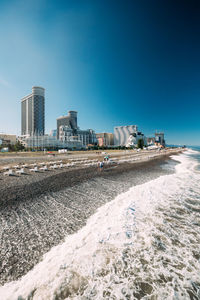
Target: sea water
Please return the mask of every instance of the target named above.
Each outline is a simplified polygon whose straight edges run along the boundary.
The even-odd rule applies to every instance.
[[[52,299],[56,300],[63,299],[200,299],[200,184],[199,151],[190,150],[172,158],[179,163],[175,165],[171,164],[169,168],[175,168],[175,173],[163,176],[145,183],[130,188],[128,192],[122,193],[113,200],[104,205],[90,218],[85,226],[75,234],[66,237],[63,243],[51,249],[48,253],[44,255],[43,260],[24,276],[20,280],[8,283],[0,288],[0,299],[37,299],[41,300]]]

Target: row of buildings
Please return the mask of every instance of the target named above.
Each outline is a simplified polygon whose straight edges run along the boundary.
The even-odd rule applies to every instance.
[[[138,140],[142,140],[144,145],[156,144],[161,146],[165,146],[164,135],[163,133],[156,133],[155,137],[147,138],[145,136],[142,132],[138,131],[138,127],[136,125],[120,126],[114,128],[114,133],[97,133],[92,129],[82,130],[78,125],[78,115],[77,111],[69,111],[68,114],[57,118],[57,127],[55,130],[51,130],[50,134],[45,134],[45,91],[44,87],[34,86],[32,88],[32,93],[26,96],[21,99],[21,134],[17,139],[27,148],[52,148],[85,149],[90,146],[96,145],[104,147],[117,147],[121,146],[130,147],[136,147],[138,143]],[[16,142],[16,136],[6,136],[0,135],[0,144],[7,144]]]

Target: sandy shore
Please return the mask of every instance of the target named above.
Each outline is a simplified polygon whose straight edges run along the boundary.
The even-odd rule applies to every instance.
[[[176,150],[159,153],[155,156],[150,158],[142,153],[138,155],[142,160],[132,161],[128,161],[128,155],[125,162],[122,156],[120,158],[122,162],[117,164],[108,165],[100,172],[96,166],[86,167],[82,166],[75,166],[70,169],[62,169],[19,176],[7,177],[0,174],[0,193],[1,197],[0,206],[1,219],[0,220],[0,234],[1,238],[0,259],[0,283],[2,284],[19,278],[28,272],[35,265],[41,260],[42,256],[54,246],[59,244],[69,234],[76,232],[86,224],[88,218],[95,213],[98,208],[114,198],[119,194],[126,191],[131,187],[151,180],[171,172],[160,167],[169,160],[169,156],[181,152]]]

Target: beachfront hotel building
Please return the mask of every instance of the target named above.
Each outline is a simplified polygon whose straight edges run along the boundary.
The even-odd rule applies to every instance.
[[[0,145],[4,146],[8,146],[9,144],[13,145],[16,144],[17,139],[16,136],[16,135],[9,134],[5,134],[1,133],[3,134],[0,133]]]
[[[103,146],[107,147],[111,147],[114,146],[114,137],[113,133],[110,133],[104,132],[102,133],[96,133],[96,137],[98,142],[98,145],[102,147]]]
[[[42,135],[32,135],[34,136],[30,136],[24,137],[26,136],[18,137],[18,139],[20,142],[25,148],[38,149],[42,150],[47,149],[53,150],[62,149],[69,149],[73,150],[76,149],[78,150],[85,149],[81,142],[81,141],[76,140],[72,140],[65,142],[57,139],[56,137],[48,135],[40,136]]]
[[[138,130],[137,125],[130,125],[126,126],[120,126],[114,127],[114,145],[117,146],[126,146],[126,145],[131,134],[135,133],[136,135]]]
[[[24,136],[28,136],[39,135],[43,136],[45,133],[45,90],[43,87],[33,86],[32,89],[32,93],[29,95],[21,99],[21,135]]]
[[[158,145],[165,147],[165,143],[164,134],[163,132],[156,132],[155,135],[155,143]]]
[[[68,115],[59,117],[58,119],[57,117],[57,139],[60,139],[60,127],[62,126],[66,126],[71,129],[72,129],[74,133],[75,133],[78,128],[77,125],[77,111],[70,111],[69,110]]]
[[[138,131],[138,129],[137,125],[129,125],[127,126],[119,126],[114,128],[114,146],[124,146],[129,148],[130,147],[137,147],[138,142],[141,138],[146,146],[147,142],[146,138],[143,133]]]
[[[77,122],[77,112],[75,111],[70,111],[69,110],[68,115],[59,117],[57,120],[57,139],[62,140],[60,141],[65,142],[80,141],[84,147],[90,144],[97,144],[96,134],[95,133],[93,129],[82,130],[78,127]]]
[[[147,145],[154,145],[155,143],[155,137],[148,137],[147,140]]]
[[[60,126],[59,129],[59,134],[60,140],[66,142],[71,141],[80,141],[84,147],[85,146],[97,144],[96,135],[94,131],[95,130],[90,129],[86,130],[77,129],[75,133],[73,130],[73,129],[68,126]]]
[[[49,134],[49,136],[56,137],[57,137],[57,130],[56,129],[52,129]]]

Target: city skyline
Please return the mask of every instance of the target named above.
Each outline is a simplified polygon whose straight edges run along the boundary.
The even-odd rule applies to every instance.
[[[172,144],[200,145],[200,126],[198,114],[200,107],[200,81],[199,74],[200,60],[199,56],[200,44],[199,40],[200,26],[199,14],[200,8],[198,1],[168,1],[164,3],[157,1],[71,1],[59,2],[42,0],[32,1],[4,1],[0,2],[0,28],[2,39],[2,45],[0,51],[0,106],[0,132],[20,134],[21,128],[21,113],[20,101],[23,96],[28,94],[32,86],[44,86],[46,93],[45,99],[46,103],[46,133],[56,128],[56,119],[71,110],[79,111],[79,126],[84,129],[92,128],[97,132],[113,132],[116,126],[136,124],[147,136],[151,136],[156,130],[164,131],[167,143]]]

